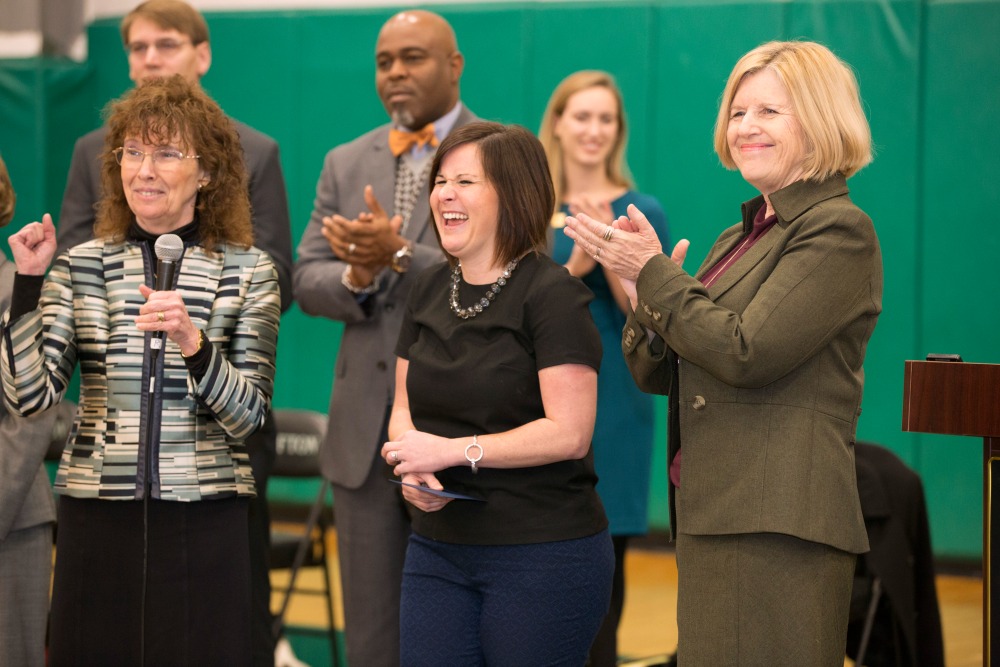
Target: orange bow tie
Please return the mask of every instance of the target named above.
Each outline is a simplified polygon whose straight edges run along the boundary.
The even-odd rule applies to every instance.
[[[397,157],[409,150],[414,146],[422,147],[427,145],[434,146],[438,146],[438,141],[434,129],[433,123],[432,123],[417,131],[413,132],[398,130],[394,128],[389,131],[389,147],[393,155]]]

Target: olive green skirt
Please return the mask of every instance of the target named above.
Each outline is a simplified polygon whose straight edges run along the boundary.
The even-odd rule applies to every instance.
[[[801,667],[843,667],[846,635],[856,556],[829,546],[785,535],[764,533],[709,536],[679,534],[677,539],[678,589],[678,664],[684,667],[771,667],[783,665]]]

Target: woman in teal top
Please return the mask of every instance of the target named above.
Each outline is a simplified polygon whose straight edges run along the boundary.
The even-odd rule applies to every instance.
[[[620,352],[620,340],[628,302],[615,276],[601,267],[562,232],[565,216],[581,212],[609,223],[633,204],[645,212],[661,238],[668,238],[666,217],[657,199],[635,191],[624,158],[627,136],[622,96],[611,74],[599,71],[582,71],[569,75],[554,89],[543,118],[539,136],[547,154],[559,209],[552,218],[552,257],[586,284],[596,296],[589,306],[605,351],[598,380],[598,405],[593,444],[595,466],[599,479],[597,489],[606,509],[615,548],[616,566],[611,607],[590,652],[590,667],[614,666],[617,661],[617,630],[624,602],[624,555],[629,537],[647,533],[649,485],[654,425],[653,398],[637,389]]]

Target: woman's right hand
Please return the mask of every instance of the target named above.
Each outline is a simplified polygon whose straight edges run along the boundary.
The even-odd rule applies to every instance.
[[[406,486],[402,486],[402,494],[405,500],[417,508],[425,512],[432,512],[440,510],[453,499],[444,498]],[[401,481],[408,485],[423,486],[437,490],[444,490],[442,486],[433,473],[408,473],[403,475]]]
[[[590,273],[597,265],[596,260],[592,257],[579,245],[574,242],[570,257],[564,266],[573,277],[582,278]]]
[[[20,230],[9,238],[9,243],[18,273],[22,275],[45,275],[51,263],[57,248],[55,227],[50,214],[46,213],[43,217],[42,222],[33,222],[26,225]]]
[[[577,216],[582,213],[587,215],[592,218],[608,224],[614,219],[614,214],[610,202],[591,198],[584,195],[580,195],[567,202],[571,216]]]

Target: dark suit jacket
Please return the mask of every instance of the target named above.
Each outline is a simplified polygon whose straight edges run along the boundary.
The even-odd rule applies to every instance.
[[[48,477],[42,463],[53,429],[56,411],[52,410],[32,417],[21,417],[10,413],[7,409],[6,400],[0,394],[0,541],[4,540],[11,532],[49,522],[55,521],[55,508]],[[11,292],[15,267],[0,251],[0,314],[10,307]]]
[[[662,254],[646,263],[637,280],[639,308],[629,317],[624,330],[623,351],[637,384],[647,392],[668,393],[673,382],[669,458],[683,445],[681,481],[678,493],[681,515],[672,517],[672,529],[701,535],[767,532],[786,534],[856,553],[867,552],[868,544],[858,496],[852,447],[862,398],[864,353],[881,309],[882,273],[880,249],[870,218],[850,201],[845,179],[838,176],[821,183],[800,181],[770,195],[778,223],[708,289]],[[698,274],[711,268],[749,232],[763,196],[744,203],[743,223],[725,231],[710,251]],[[654,333],[653,347],[648,346],[647,328]]]
[[[423,269],[444,259],[430,217],[427,185],[422,186],[404,236],[414,242],[411,267],[405,275],[384,271],[380,291],[373,295],[364,309],[340,281],[348,265],[335,257],[322,233],[322,218],[337,213],[352,219],[367,208],[363,196],[364,185],[372,184],[376,198],[389,210],[394,199],[396,159],[388,149],[388,123],[328,152],[318,183],[313,213],[300,244],[294,274],[294,296],[305,313],[341,321],[345,325],[336,362],[326,441],[320,452],[322,471],[327,478],[347,488],[359,488],[370,470],[387,409],[394,395],[395,351],[406,300],[413,278]],[[454,128],[478,119],[463,106]]]
[[[247,125],[233,119],[243,148],[248,174],[254,236],[254,245],[269,254],[277,270],[283,311],[292,304],[291,270],[292,266],[291,233],[287,197],[277,142]],[[92,239],[96,215],[95,207],[101,197],[101,162],[108,128],[103,126],[79,138],[75,145],[58,223],[57,240],[57,256],[69,248]]]
[[[866,665],[896,665],[908,667],[941,667],[945,664],[942,628],[936,589],[932,547],[924,491],[920,477],[890,450],[873,444],[858,442],[855,447],[858,486],[871,549],[864,557],[859,569],[881,580],[884,592],[882,600],[886,613],[877,615],[871,634]],[[848,633],[848,655],[855,657],[863,629],[863,622],[852,623]]]

